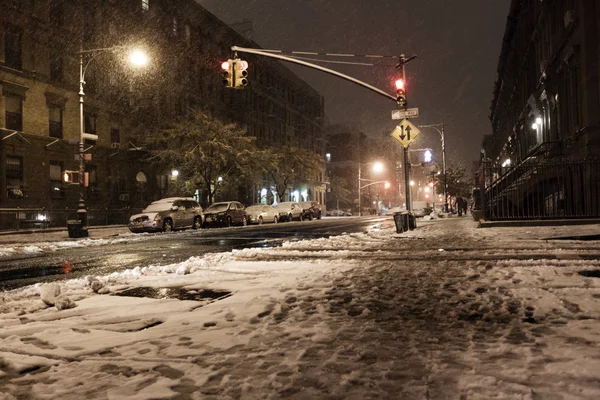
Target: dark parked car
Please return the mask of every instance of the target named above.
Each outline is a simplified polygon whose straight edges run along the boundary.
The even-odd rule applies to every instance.
[[[129,225],[130,232],[171,232],[172,230],[190,228],[196,229],[202,226],[202,207],[192,198],[171,197],[173,198],[166,198],[153,202],[149,205],[141,213],[130,216]]]
[[[319,219],[321,219],[322,215],[322,208],[320,204],[318,202],[314,201],[305,201],[307,202],[303,202],[299,203],[301,207],[302,207],[304,211],[304,215],[305,219],[310,219],[310,220],[314,218]]]
[[[228,202],[221,202],[215,203],[208,207],[203,213],[204,219],[203,227],[216,226],[230,226],[238,224],[241,225],[247,225],[247,220],[244,205],[236,201],[230,201]]]

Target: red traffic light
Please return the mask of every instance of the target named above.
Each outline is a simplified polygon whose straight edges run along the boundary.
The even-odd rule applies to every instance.
[[[405,85],[404,80],[400,79],[399,79],[395,81],[395,85],[398,91],[399,90],[403,90]]]

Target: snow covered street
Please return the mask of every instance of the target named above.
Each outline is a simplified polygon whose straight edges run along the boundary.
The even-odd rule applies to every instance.
[[[395,398],[402,399],[599,399],[600,391],[600,242],[555,238],[599,234],[600,224],[548,227],[479,228],[471,218],[453,218],[419,222],[418,230],[396,235],[391,219],[364,233],[285,243],[282,247],[245,249],[194,257],[180,264],[133,269],[107,276],[91,277],[0,293],[0,399],[206,399],[322,398],[335,399]],[[129,289],[150,287],[166,294],[169,288],[186,289],[188,294],[223,293],[218,297],[190,300],[114,295]]]

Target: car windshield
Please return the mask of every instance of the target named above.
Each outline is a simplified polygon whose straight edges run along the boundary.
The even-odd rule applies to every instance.
[[[208,207],[207,212],[222,212],[227,210],[229,204],[227,203],[215,203]]]
[[[246,208],[246,211],[249,212],[259,212],[263,210],[263,206],[259,206],[261,205],[257,206],[250,206]]]
[[[282,202],[284,203],[280,203],[274,208],[291,208],[292,203],[286,202]]]
[[[154,202],[147,206],[143,211],[144,212],[156,212],[170,210],[173,205],[173,202]]]

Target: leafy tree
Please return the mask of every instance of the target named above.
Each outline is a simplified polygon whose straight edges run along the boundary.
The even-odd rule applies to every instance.
[[[316,175],[322,168],[323,164],[323,160],[321,156],[308,150],[298,147],[288,145],[281,147],[269,147],[265,151],[269,160],[267,167],[267,173],[273,182],[279,198],[283,199],[288,189],[297,185],[297,184],[315,181]]]
[[[471,190],[472,186],[469,180],[464,166],[459,165],[457,166],[450,166],[446,168],[447,193],[449,197],[455,197],[460,196],[468,199],[471,195]],[[443,174],[437,175],[436,189],[436,193],[443,193],[444,182],[444,178]]]
[[[189,115],[178,118],[167,126],[159,129],[148,137],[147,142],[151,150],[151,158],[167,168],[178,168],[180,184],[177,190],[183,190],[188,193],[193,192],[198,187],[202,187],[207,196],[208,204],[212,203],[217,191],[235,187],[251,180],[253,172],[260,167],[260,152],[256,152],[254,138],[247,136],[246,132],[234,124],[225,124],[198,110],[191,110]]]

